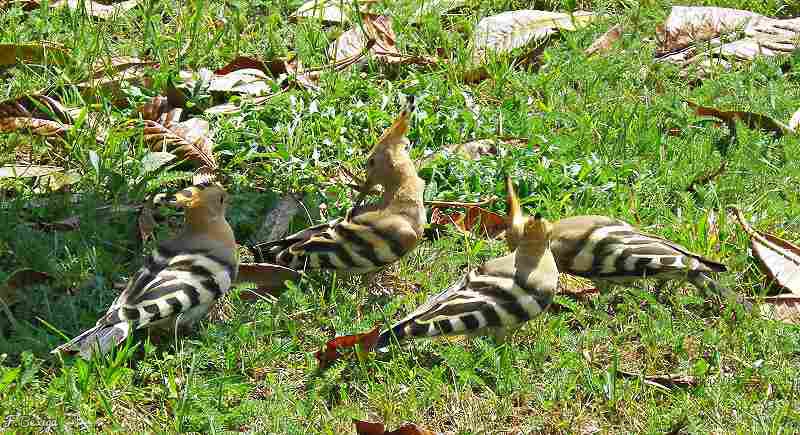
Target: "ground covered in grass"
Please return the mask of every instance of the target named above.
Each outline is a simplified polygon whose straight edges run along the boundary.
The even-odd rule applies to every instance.
[[[44,272],[53,278],[47,284],[28,287],[0,317],[0,423],[13,432],[139,431],[157,432],[354,433],[353,419],[385,422],[390,429],[407,420],[433,430],[462,433],[794,433],[800,431],[800,332],[799,327],[703,301],[693,289],[673,284],[655,293],[627,287],[586,300],[560,299],[556,309],[530,322],[503,344],[489,338],[422,341],[392,347],[386,355],[338,362],[321,372],[313,353],[334,335],[357,333],[399,318],[471,267],[506,250],[503,242],[445,230],[366,286],[360,279],[315,273],[276,297],[246,300],[244,286],[233,291],[195,332],[177,340],[147,341],[102,361],[58,360],[47,352],[96,322],[143,259],[135,210],[110,211],[104,206],[138,204],[151,194],[187,186],[192,170],[185,164],[153,171],[142,161],[149,149],[138,126],[112,129],[101,144],[90,127],[70,132],[61,140],[18,133],[0,134],[0,163],[32,162],[74,170],[81,178],[64,191],[48,192],[30,179],[0,178],[0,278],[22,267]],[[800,241],[800,140],[739,126],[733,139],[726,127],[698,118],[683,100],[730,110],[748,110],[786,121],[800,106],[800,56],[755,60],[692,82],[674,66],[654,63],[654,29],[669,13],[671,1],[474,1],[442,17],[431,15],[412,26],[413,5],[378,1],[370,10],[392,16],[401,52],[446,58],[447,65],[383,65],[372,58],[365,67],[321,72],[319,91],[273,84],[274,98],[233,115],[196,115],[210,120],[222,179],[233,196],[229,217],[241,244],[256,240],[265,215],[286,191],[303,195],[312,221],[341,215],[352,203],[344,172],[362,173],[365,154],[401,108],[401,95],[417,95],[418,109],[411,128],[412,156],[420,159],[449,145],[483,138],[516,137],[528,140],[474,160],[445,153],[419,169],[427,184],[425,200],[476,201],[504,194],[503,175],[512,174],[526,210],[552,219],[586,213],[616,216],[730,266],[720,281],[749,297],[771,293],[751,256],[748,239],[728,213],[728,206],[739,206],[757,228]],[[326,65],[328,42],[352,24],[325,26],[318,20],[287,21],[300,2],[263,0],[160,2],[146,0],[137,8],[102,21],[78,12],[11,6],[0,11],[0,44],[48,40],[65,45],[71,60],[60,65],[37,63],[0,67],[0,101],[38,92],[58,96],[65,105],[96,113],[117,124],[138,116],[135,110],[177,79],[179,71],[221,67],[240,54],[267,60],[293,53],[308,67]],[[503,11],[527,8],[564,11],[582,9],[607,14],[602,20],[552,39],[535,62],[525,65],[502,58],[489,66],[487,80],[465,84],[468,42],[478,20]],[[125,108],[106,93],[90,100],[73,84],[85,81],[93,63],[122,54],[156,62],[151,83],[124,88]],[[748,9],[771,16],[799,14],[788,2],[732,0],[694,3]],[[606,54],[587,57],[583,49],[617,22],[625,26],[622,41]],[[155,238],[168,237],[179,217],[164,211]],[[641,375],[691,376],[694,382],[661,385]],[[75,216],[81,221],[76,230],[54,231],[43,225]],[[715,172],[725,161],[725,170],[705,182],[691,183]],[[293,224],[297,228],[310,224],[302,213]],[[500,200],[488,207],[503,213]],[[188,101],[186,112],[204,101]]]

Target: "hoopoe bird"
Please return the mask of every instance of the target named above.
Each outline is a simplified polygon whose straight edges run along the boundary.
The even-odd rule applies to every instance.
[[[383,196],[378,203],[370,205],[358,205],[347,212],[345,216],[301,231],[284,239],[251,246],[249,250],[253,253],[256,262],[266,262],[297,269],[333,269],[356,274],[370,273],[395,262],[411,251],[422,237],[426,216],[423,199],[424,181],[420,178],[406,148],[411,144],[406,136],[409,128],[409,118],[413,110],[413,98],[409,105],[383,134],[372,151],[367,163],[367,178],[360,191],[355,204],[359,204],[376,185],[383,186]]]
[[[564,218],[554,223],[551,238],[551,246],[559,271],[589,279],[600,285],[627,284],[647,278],[659,281],[674,280],[688,281],[707,295],[733,298],[746,306],[750,305],[740,295],[719,285],[709,274],[728,270],[725,265],[697,254],[678,244],[656,236],[645,234],[626,222],[605,216],[586,215]],[[506,238],[509,248],[513,250],[518,242],[513,236]],[[515,214],[520,215],[521,211],[517,201]]]
[[[67,343],[55,349],[51,353],[78,353],[88,360],[94,352],[106,353],[114,346],[124,341],[131,332],[138,329],[154,327],[168,330],[176,327],[184,330],[206,315],[213,303],[229,290],[238,270],[238,256],[234,234],[225,217],[229,194],[217,183],[205,183],[195,185],[171,195],[157,195],[153,202],[186,208],[184,228],[176,238],[160,243],[146,259],[145,263],[128,283],[124,290],[94,327],[86,331]]]
[[[432,337],[440,335],[472,335],[491,334],[502,337],[506,332],[537,316],[550,305],[558,284],[558,272],[555,260],[550,250],[552,225],[538,214],[533,217],[514,216],[509,219],[516,224],[509,226],[507,233],[511,233],[516,245],[513,253],[489,261],[468,273],[445,290],[430,298],[427,302],[379,336],[376,348],[385,348],[393,336],[399,340],[411,337]],[[509,208],[518,203],[511,180],[506,178]]]

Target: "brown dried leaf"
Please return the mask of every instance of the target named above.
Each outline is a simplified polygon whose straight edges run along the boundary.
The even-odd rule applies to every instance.
[[[764,315],[786,323],[795,324],[800,324],[800,297],[794,294],[782,294],[782,295],[766,297],[761,300],[762,303],[761,308],[762,315]],[[755,302],[755,297],[748,300]]]
[[[57,101],[46,95],[35,94],[33,95],[26,95],[0,103],[0,118],[16,117],[31,118],[38,118],[59,121],[66,124],[70,124],[72,119],[67,110]]]
[[[214,144],[208,136],[209,132],[209,122],[198,118],[193,118],[186,121],[174,124],[169,128],[155,121],[145,120],[144,139],[153,151],[161,151],[165,148],[178,156],[190,161],[196,165],[216,169],[217,165],[213,152]]]
[[[50,8],[57,8],[66,7],[72,10],[78,10],[83,8],[87,15],[102,19],[106,19],[123,13],[138,6],[141,0],[128,0],[108,5],[96,2],[92,0],[58,0],[51,4]]]
[[[667,374],[660,375],[645,375],[626,371],[618,369],[616,372],[625,377],[641,379],[646,383],[666,388],[677,387],[694,387],[698,385],[698,380],[696,377],[689,375]]]
[[[265,263],[240,263],[236,280],[236,283],[252,283],[257,286],[256,290],[243,291],[240,295],[241,299],[246,300],[258,300],[260,294],[269,294],[275,296],[285,289],[284,281],[297,281],[300,277],[300,273],[292,269],[277,265]]]
[[[137,86],[145,88],[152,88],[153,80],[148,76],[149,71],[158,64],[151,62],[142,61],[135,58],[123,57],[121,58],[111,58],[108,62],[95,64],[91,77],[87,80],[76,85],[84,98],[88,100],[96,100],[99,94],[107,94],[111,96],[113,104],[119,107],[126,107],[128,103],[126,94],[122,90],[129,86]]]
[[[507,224],[506,218],[488,210],[478,207],[471,207],[467,206],[466,213],[458,212],[444,213],[443,208],[437,207],[432,208],[431,224],[444,226],[453,225],[463,233],[471,235],[473,231],[477,230],[480,236],[484,236],[490,238],[496,238],[505,232]]]
[[[358,435],[443,435],[442,433],[438,433],[422,428],[415,424],[408,423],[403,425],[394,431],[386,431],[385,426],[381,423],[374,423],[356,420],[354,420],[356,431]]]
[[[29,12],[40,7],[40,2],[37,0],[0,0],[0,11],[8,9],[15,5],[19,5],[23,11]]]
[[[18,301],[20,296],[19,291],[23,288],[44,283],[51,279],[50,275],[46,273],[30,269],[19,269],[11,274],[5,282],[0,287],[0,298],[7,306],[11,306]]]
[[[585,51],[586,56],[591,56],[597,54],[603,54],[609,51],[615,42],[617,42],[622,36],[623,29],[621,24],[617,24],[610,29],[593,42]]]
[[[380,331],[380,326],[376,326],[373,330],[365,333],[337,337],[327,342],[324,349],[317,352],[315,355],[319,363],[320,369],[324,369],[341,357],[340,349],[353,348],[358,346],[357,351],[359,357],[363,357],[367,353],[373,350],[378,338]]]
[[[163,125],[168,127],[179,121],[182,114],[182,109],[174,106],[170,103],[168,97],[159,95],[152,98],[149,102],[144,104],[137,110],[141,115],[143,120],[148,120],[155,121]]]
[[[752,228],[746,220],[739,209],[734,209],[738,221],[745,231],[750,237],[752,250],[762,269],[777,285],[796,295],[800,295],[800,247],[790,242],[768,233],[758,231]]]
[[[68,57],[66,49],[61,45],[48,42],[39,42],[35,43],[5,44],[0,44],[0,66],[15,65],[19,63],[27,64],[47,62],[59,65],[64,65]]]
[[[152,204],[148,202],[141,208],[138,218],[138,228],[140,239],[143,243],[147,242],[153,235],[156,225],[153,213]]]
[[[226,66],[215,71],[216,75],[223,76],[244,69],[255,69],[270,74],[274,77],[281,79],[285,77],[293,77],[293,80],[283,82],[285,87],[290,84],[295,83],[307,89],[311,90],[318,91],[319,71],[305,70],[298,58],[278,58],[268,61],[264,61],[254,58],[246,56],[241,56],[234,59]],[[261,98],[269,98],[270,96]]]
[[[657,37],[659,45],[656,51],[656,56],[661,61],[669,62],[685,68],[696,67],[701,75],[706,72],[714,65],[720,65],[726,69],[732,67],[730,61],[752,60],[759,56],[774,56],[790,54],[800,46],[800,18],[778,20],[747,11],[715,7],[696,7],[674,6],[666,22],[657,27]]]
[[[53,136],[63,136],[72,125],[64,124],[57,121],[53,121],[44,119],[16,117],[9,117],[7,118],[0,118],[0,133],[14,132],[20,130],[26,131],[31,134],[35,135],[48,137]]]
[[[292,194],[286,194],[279,199],[275,207],[270,210],[265,217],[260,228],[253,237],[255,240],[278,240],[284,237],[287,233],[290,227],[292,219],[301,211],[299,200]]]
[[[363,62],[362,55],[368,51],[380,62],[387,64],[410,64],[429,65],[439,63],[438,59],[426,56],[413,56],[401,54],[396,45],[396,36],[392,27],[392,18],[382,15],[362,14],[362,26],[355,26],[341,35],[329,45],[327,52],[330,59],[336,63],[346,62],[352,59],[358,59]]]
[[[740,111],[722,111],[715,108],[698,105],[690,101],[685,101],[695,112],[698,116],[711,116],[725,121],[731,128],[735,128],[735,121],[737,120],[744,123],[751,128],[773,133],[776,137],[780,137],[784,134],[793,132],[788,126],[765,115],[755,113]]]

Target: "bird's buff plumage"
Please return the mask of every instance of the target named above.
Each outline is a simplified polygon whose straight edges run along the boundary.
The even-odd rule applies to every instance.
[[[511,182],[507,180],[511,224],[508,231],[517,243],[514,252],[503,257],[494,259],[471,271],[448,288],[433,297],[407,317],[397,323],[379,337],[377,347],[384,348],[393,336],[399,340],[410,337],[430,337],[440,335],[471,335],[485,333],[497,333],[517,326],[533,318],[546,309],[551,302],[558,283],[558,272],[550,248],[551,223],[539,216],[525,218],[515,206],[517,200]]]
[[[368,273],[395,262],[412,250],[423,235],[423,228],[426,218],[423,200],[424,182],[418,176],[407,149],[409,142],[406,136],[413,107],[413,102],[384,133],[373,149],[368,160],[367,178],[355,203],[359,203],[372,188],[380,184],[383,188],[383,196],[377,204],[353,207],[344,217],[305,229],[282,240],[259,244],[249,247],[257,262],[267,262],[297,269],[334,269],[351,273]]]
[[[87,359],[95,352],[106,353],[114,346],[124,341],[133,330],[152,327],[171,328],[176,326],[186,327],[205,316],[212,304],[230,289],[231,284],[235,279],[238,267],[238,259],[234,235],[225,217],[228,195],[219,184],[207,183],[196,185],[171,195],[159,195],[154,201],[186,208],[186,221],[183,230],[176,238],[161,243],[148,257],[143,266],[130,281],[124,290],[94,327],[65,344],[57,348],[53,352],[78,353]]]

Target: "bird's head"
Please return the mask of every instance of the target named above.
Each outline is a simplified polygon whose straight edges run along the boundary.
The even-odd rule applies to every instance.
[[[356,203],[360,202],[377,185],[381,185],[385,188],[389,185],[395,185],[400,183],[406,175],[407,164],[412,162],[407,149],[410,143],[406,135],[409,129],[410,116],[414,109],[414,98],[409,96],[407,106],[395,120],[391,126],[385,130],[378,142],[373,148],[367,161],[367,175],[365,183],[361,187]]]
[[[205,182],[207,183],[196,184],[187,188],[171,194],[160,194],[155,197],[153,201],[156,204],[183,208],[187,210],[187,219],[194,217],[204,216],[207,221],[212,222],[220,218],[224,219],[225,213],[228,203],[228,195],[222,185],[216,182]]]
[[[527,217],[523,214],[519,200],[515,192],[510,176],[506,176],[506,180],[508,213],[507,222],[506,241],[510,250],[515,250],[521,245],[532,245],[545,244],[549,241],[552,228],[552,224],[537,213],[534,217]]]

